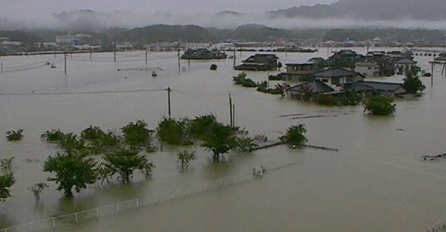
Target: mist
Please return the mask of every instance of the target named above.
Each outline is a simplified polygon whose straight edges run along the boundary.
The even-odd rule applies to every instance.
[[[197,25],[203,27],[213,27],[223,29],[231,29],[241,25],[252,24],[259,24],[274,28],[293,29],[302,29],[319,28],[323,29],[338,28],[393,28],[416,29],[446,30],[446,20],[423,20],[409,19],[387,20],[367,20],[348,17],[338,18],[340,17],[319,19],[300,17],[295,17],[291,18],[274,16],[270,13],[250,13],[222,12],[215,14],[175,14],[159,12],[153,13],[137,13],[129,11],[117,11],[106,13],[100,13],[89,10],[81,10],[77,11],[65,12],[57,14],[34,14],[27,17],[0,15],[0,29],[5,30],[26,29],[24,30],[39,29],[76,30],[101,30],[113,27],[133,28],[157,24],[178,25]]]

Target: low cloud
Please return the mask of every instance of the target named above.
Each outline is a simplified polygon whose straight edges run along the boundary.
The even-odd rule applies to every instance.
[[[28,17],[10,16],[0,16],[0,29],[58,29],[69,30],[82,29],[99,30],[111,27],[122,27],[127,28],[142,27],[155,24],[160,24],[181,25],[192,24],[204,27],[230,28],[234,28],[240,25],[251,24],[262,24],[269,27],[289,29],[298,29],[321,28],[325,29],[336,28],[358,28],[362,27],[387,28],[428,29],[446,30],[446,20],[433,21],[406,19],[398,20],[361,20],[350,18],[327,18],[321,19],[299,18],[273,17],[268,13],[263,13],[241,14],[234,12],[224,12],[216,14],[204,14],[182,15],[159,12],[150,14],[121,11],[117,11],[109,13],[100,13],[88,10],[82,10],[78,11],[66,12],[58,14],[36,14]]]

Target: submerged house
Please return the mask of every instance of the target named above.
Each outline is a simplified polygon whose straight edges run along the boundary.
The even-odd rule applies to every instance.
[[[306,81],[311,80],[312,74],[316,71],[316,67],[314,63],[312,62],[308,62],[306,63],[294,63],[286,64],[286,71],[285,73],[281,73],[282,80],[285,81]]]
[[[403,58],[405,59],[401,59],[395,62],[395,67],[396,73],[400,75],[404,74],[406,69],[410,68],[415,65],[416,65],[417,62],[407,58]]]
[[[331,86],[340,86],[345,83],[361,81],[363,81],[365,77],[360,73],[344,68],[329,68],[324,70],[313,73],[313,76],[314,80],[319,80]]]
[[[296,97],[300,99],[304,97],[307,94],[312,94],[310,95],[316,94],[320,94],[325,93],[332,92],[335,90],[334,89],[323,82],[318,80],[313,81],[301,83],[293,86],[286,90],[287,94],[288,94],[292,97]]]
[[[380,66],[375,62],[359,62],[355,64],[354,72],[355,71],[361,74],[365,77],[375,77],[380,75]]]
[[[235,70],[256,71],[267,71],[276,70],[278,67],[278,60],[279,58],[274,54],[255,54],[246,59],[246,60],[242,61],[242,64],[235,67],[234,68]]]
[[[393,97],[406,93],[406,91],[401,83],[382,82],[370,81],[357,81],[359,82],[354,82],[344,83],[343,86],[343,90],[346,91],[354,91],[362,94],[363,97],[369,97],[376,94],[381,94],[387,96]]]
[[[227,57],[228,56],[224,53],[217,50],[211,50],[203,48],[199,48],[201,49],[196,49],[194,50],[190,49],[186,51],[185,52],[181,57],[181,59],[201,60],[218,59],[226,59]]]

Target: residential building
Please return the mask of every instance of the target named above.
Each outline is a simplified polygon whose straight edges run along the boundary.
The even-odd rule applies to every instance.
[[[316,70],[316,68],[315,64],[311,62],[306,62],[308,63],[294,63],[286,64],[286,73],[281,73],[282,79],[284,81],[307,81],[311,79],[312,75]]]
[[[286,90],[287,94],[288,94],[292,97],[296,97],[300,99],[305,95],[307,94],[311,94],[311,95],[315,94],[319,94],[323,93],[332,92],[334,91],[334,89],[323,82],[318,80],[313,81],[301,83],[293,86]]]
[[[405,59],[401,59],[395,62],[395,67],[396,73],[400,75],[404,74],[406,69],[410,68],[415,65],[416,65],[417,62],[407,58],[403,58]]]
[[[355,64],[354,72],[355,71],[361,74],[365,77],[374,77],[379,76],[380,72],[380,67],[377,63],[373,62],[359,62]]]
[[[242,64],[233,68],[236,70],[257,71],[261,71],[276,70],[278,66],[278,60],[279,58],[274,54],[255,54],[246,59],[246,60],[242,61]]]
[[[387,96],[393,97],[406,93],[406,91],[401,83],[382,82],[370,81],[357,81],[359,82],[354,82],[344,83],[343,86],[343,90],[346,91],[355,91],[362,94],[364,98],[365,97],[369,97],[376,94],[381,94]]]
[[[342,84],[352,82],[363,81],[365,77],[360,73],[344,68],[327,68],[327,69],[313,73],[313,77],[315,80],[319,80],[329,85],[330,86],[335,86],[340,87]]]

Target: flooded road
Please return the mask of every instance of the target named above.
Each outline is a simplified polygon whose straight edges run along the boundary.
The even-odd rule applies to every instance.
[[[256,231],[416,231],[429,226],[446,217],[446,161],[422,162],[421,155],[445,153],[446,77],[440,75],[441,67],[436,67],[434,87],[430,87],[430,78],[421,78],[427,87],[423,97],[416,100],[396,100],[397,108],[395,116],[382,118],[363,115],[363,107],[323,107],[265,94],[232,84],[232,77],[238,73],[232,70],[232,60],[205,62],[182,62],[179,73],[176,53],[150,53],[146,72],[133,69],[146,66],[144,52],[118,53],[116,63],[111,53],[93,54],[91,62],[88,54],[77,54],[67,58],[67,76],[64,75],[63,56],[0,57],[5,69],[0,78],[0,135],[9,130],[24,129],[24,141],[12,143],[0,138],[0,158],[15,156],[13,168],[17,181],[12,190],[13,197],[0,204],[0,228],[123,201],[158,192],[229,176],[246,174],[255,165],[274,167],[294,163],[295,165],[268,173],[261,179],[160,204],[58,229],[58,231]],[[258,151],[251,155],[229,154],[227,163],[213,164],[210,153],[197,147],[197,158],[185,172],[176,161],[177,148],[169,147],[149,156],[156,166],[152,177],[147,179],[136,174],[133,183],[126,185],[117,182],[108,186],[94,185],[78,194],[71,200],[63,198],[52,183],[41,195],[41,202],[37,204],[27,188],[37,182],[45,181],[48,175],[41,171],[44,160],[50,155],[56,155],[56,147],[40,141],[40,135],[47,130],[59,128],[63,131],[78,133],[90,125],[99,126],[104,129],[118,129],[132,121],[145,120],[152,129],[167,113],[167,87],[172,88],[172,116],[176,118],[191,117],[212,113],[222,122],[229,123],[228,93],[231,93],[236,109],[235,123],[254,134],[264,134],[274,140],[291,125],[302,123],[306,125],[309,144],[338,148],[339,152],[281,147]],[[322,50],[317,54],[278,54],[282,63],[303,62],[314,56],[327,57],[327,50]],[[315,115],[328,115],[332,117],[300,119],[281,116],[290,114]],[[248,77],[260,82],[267,79],[267,72],[248,72]],[[428,71],[430,57],[417,57],[420,66]],[[402,81],[402,75],[375,80]],[[208,70],[212,62],[218,65],[218,71]],[[47,60],[56,65],[55,69],[43,65]],[[243,53],[237,60],[248,58],[249,53]],[[152,69],[157,71],[158,77],[151,77]],[[365,53],[364,49],[358,49],[358,53]]]

